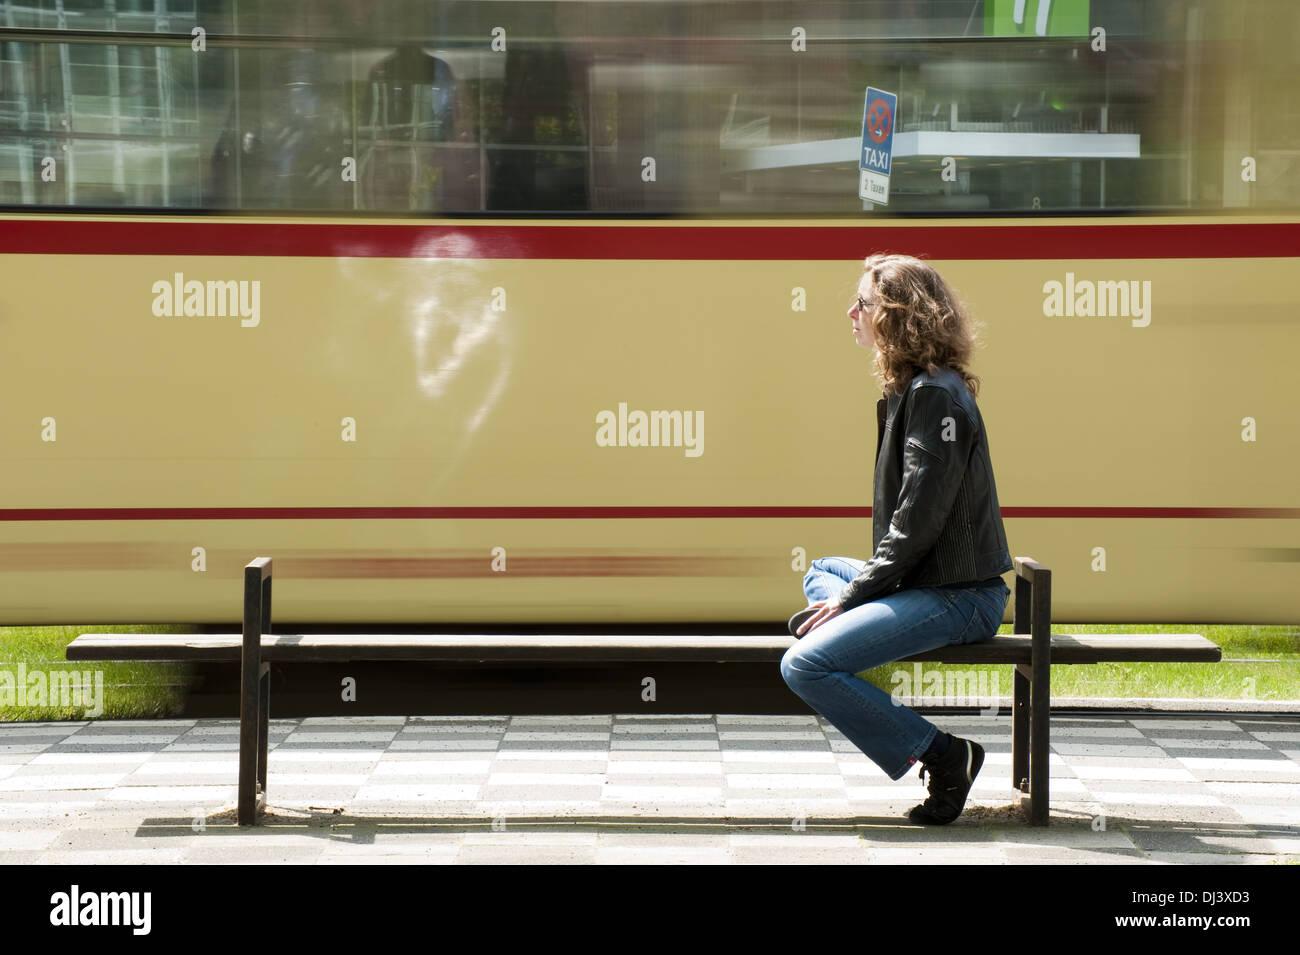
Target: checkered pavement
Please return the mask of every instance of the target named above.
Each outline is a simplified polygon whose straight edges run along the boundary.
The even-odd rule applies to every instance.
[[[1003,716],[934,716],[941,728],[982,742],[988,755],[963,817],[947,828],[913,827],[904,814],[926,794],[915,772],[894,783],[821,717],[747,715],[320,718],[271,720],[269,793],[273,816],[255,831],[237,829],[226,813],[236,798],[238,723],[232,719],[0,724],[0,862],[399,861],[527,861],[1162,862],[1268,862],[1300,856],[1300,720],[1261,717],[1053,716],[1050,828],[1032,830],[1015,816],[1010,785],[1011,727]]]

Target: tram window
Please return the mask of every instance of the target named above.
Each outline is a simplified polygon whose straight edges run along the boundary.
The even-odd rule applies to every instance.
[[[857,170],[864,90],[870,85],[898,93],[889,203],[868,213],[913,215],[1268,210],[1300,208],[1300,112],[1292,103],[1300,6],[1289,0],[1229,4],[1213,0],[876,0],[604,0],[408,2],[169,0],[161,16],[153,0],[66,0],[62,5],[0,0],[0,203],[8,207],[424,214],[639,214],[864,216]],[[187,31],[202,21],[214,43],[195,53]],[[67,40],[30,31],[69,30]]]

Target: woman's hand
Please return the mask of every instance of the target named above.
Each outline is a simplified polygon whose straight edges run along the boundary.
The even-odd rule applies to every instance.
[[[801,626],[797,629],[797,635],[801,637],[819,626],[823,623],[843,612],[837,601],[829,600],[819,601],[808,606],[821,608]]]

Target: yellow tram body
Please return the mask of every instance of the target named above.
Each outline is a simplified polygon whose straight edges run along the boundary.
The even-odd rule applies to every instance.
[[[980,394],[1011,549],[1053,568],[1055,616],[1067,621],[1290,621],[1300,616],[1296,535],[1300,513],[1300,411],[1287,358],[1300,350],[1294,256],[1233,257],[1233,248],[1207,248],[1205,257],[981,258],[1014,231],[1063,229],[1084,247],[1097,244],[1079,230],[1175,227],[1179,244],[1296,224],[1285,218],[994,219],[846,224],[813,220],[499,221],[8,216],[0,230],[55,225],[52,244],[93,223],[133,233],[147,253],[22,252],[0,255],[0,315],[6,349],[0,611],[8,622],[230,620],[242,565],[256,555],[276,559],[278,620],[306,622],[774,622],[798,605],[806,562],[824,554],[870,556],[876,384],[869,354],[854,346],[845,314],[863,255],[884,247],[931,257],[981,323]],[[167,236],[293,227],[316,229],[299,254],[165,254]],[[1111,284],[1095,314],[1055,314],[1068,281],[1074,303],[1086,302],[1083,283],[1132,283],[1127,315]],[[212,303],[208,282],[243,282],[244,312],[185,314],[174,289],[199,313]],[[716,246],[786,250],[781,258],[669,257],[709,255],[712,229],[737,230]],[[578,227],[595,257],[538,257]],[[837,259],[802,257],[802,232],[834,233],[821,246],[853,253]],[[620,229],[663,258],[615,258]],[[933,257],[925,241],[943,232],[964,257]],[[409,254],[388,257],[365,245],[381,231]],[[533,245],[512,256],[500,237],[527,232]],[[323,254],[352,241],[360,255]]]

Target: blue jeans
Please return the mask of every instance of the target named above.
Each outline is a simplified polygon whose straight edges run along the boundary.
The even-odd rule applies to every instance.
[[[838,729],[892,779],[897,780],[926,752],[939,729],[909,708],[895,703],[891,695],[855,675],[859,672],[889,663],[905,656],[949,645],[982,642],[997,633],[1011,590],[1001,580],[995,585],[965,589],[931,588],[904,589],[842,612],[808,632],[783,655],[780,672],[790,688]],[[815,559],[802,585],[809,604],[834,597],[866,566],[864,561],[841,557]]]

